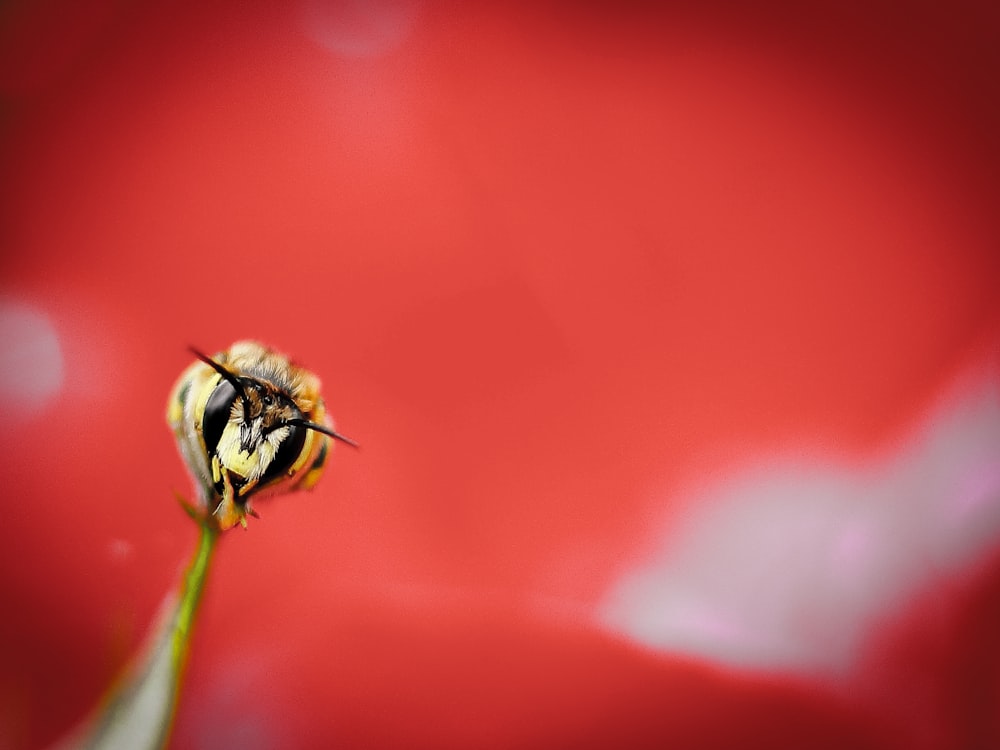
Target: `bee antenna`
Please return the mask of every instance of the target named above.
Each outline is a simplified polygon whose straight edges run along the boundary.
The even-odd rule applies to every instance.
[[[251,405],[245,389],[239,378],[222,365],[193,347],[189,347],[189,350],[200,360],[211,367],[224,379],[232,385],[241,399],[244,407],[244,422],[250,422],[250,415]]]
[[[345,443],[358,450],[359,445],[351,439],[339,433],[328,427],[309,421],[299,418],[286,419],[283,424],[298,426],[320,432]]]

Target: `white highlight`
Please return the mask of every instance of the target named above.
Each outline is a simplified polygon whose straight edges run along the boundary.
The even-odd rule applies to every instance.
[[[55,328],[45,314],[32,306],[11,300],[0,300],[0,403],[7,415],[31,416],[45,409],[61,390],[64,380],[63,354]]]
[[[303,0],[301,17],[306,33],[320,45],[339,56],[347,58],[371,58],[380,56],[392,51],[402,42],[412,29],[416,18],[418,6],[416,0]]]
[[[870,471],[780,461],[725,483],[694,501],[692,515],[669,532],[659,555],[615,584],[602,605],[601,620],[609,628],[653,649],[691,655],[738,668],[834,674],[849,670],[871,627],[923,587],[972,564],[1000,542],[1000,399],[995,385],[975,389],[940,410],[917,439]]]
[[[122,564],[130,562],[135,556],[135,545],[126,539],[113,539],[108,543],[107,552],[109,558],[113,563]]]

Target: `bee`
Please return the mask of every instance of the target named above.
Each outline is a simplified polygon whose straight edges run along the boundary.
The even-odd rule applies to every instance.
[[[171,392],[167,408],[167,421],[177,440],[178,448],[198,489],[205,519],[223,530],[247,523],[246,516],[257,516],[251,506],[252,497],[312,488],[320,478],[335,439],[356,447],[355,442],[335,431],[320,394],[320,382],[314,374],[292,363],[286,356],[254,341],[240,341],[211,358],[192,348],[197,359],[182,374]]]

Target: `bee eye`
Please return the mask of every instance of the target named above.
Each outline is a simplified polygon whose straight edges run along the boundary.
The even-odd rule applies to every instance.
[[[206,403],[202,423],[206,450],[210,456],[215,452],[230,417],[232,406],[238,397],[236,390],[232,384],[227,381],[220,381]]]
[[[267,393],[263,396],[262,401],[265,406],[272,406],[275,402],[273,396],[269,393]]]
[[[295,462],[301,452],[305,442],[307,429],[297,425],[284,425],[289,432],[278,447],[273,460],[268,466],[261,478],[262,483],[287,472]]]

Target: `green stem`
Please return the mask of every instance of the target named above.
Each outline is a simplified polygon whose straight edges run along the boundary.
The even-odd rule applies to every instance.
[[[179,594],[169,597],[163,608],[160,623],[147,645],[143,656],[130,669],[123,680],[110,694],[96,713],[70,741],[60,746],[63,750],[111,750],[115,748],[129,748],[133,750],[159,750],[167,745],[179,696],[195,620],[219,532],[211,524],[202,522],[197,550],[184,573]]]
[[[190,645],[194,622],[207,578],[208,570],[219,534],[218,529],[208,523],[201,523],[198,547],[184,575],[181,597],[173,630],[173,657],[178,672],[182,675]]]

